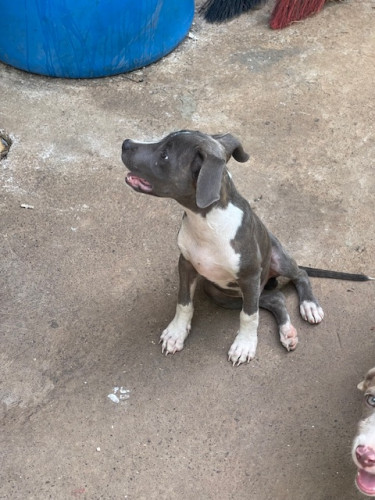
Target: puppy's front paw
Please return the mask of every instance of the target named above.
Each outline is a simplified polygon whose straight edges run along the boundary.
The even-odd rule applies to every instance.
[[[285,324],[280,326],[279,331],[280,336],[280,340],[282,344],[287,350],[287,351],[291,351],[295,349],[297,345],[298,341],[297,332],[293,325],[289,322]]]
[[[230,349],[228,353],[228,361],[232,362],[233,366],[238,366],[243,363],[248,362],[254,358],[256,352],[257,342],[257,336],[250,338],[244,335],[238,334]]]
[[[160,343],[162,343],[162,353],[169,354],[173,354],[178,351],[182,350],[184,346],[184,341],[189,333],[190,328],[181,329],[175,329],[171,323],[163,332],[160,338]]]
[[[184,341],[190,332],[191,322],[193,314],[193,305],[192,303],[185,305],[177,304],[175,317],[161,335],[159,343],[162,343],[162,353],[168,354],[172,354],[183,349],[184,345]]]
[[[323,309],[316,302],[304,300],[300,305],[300,311],[302,318],[312,324],[316,324],[320,323],[323,319],[324,315]]]

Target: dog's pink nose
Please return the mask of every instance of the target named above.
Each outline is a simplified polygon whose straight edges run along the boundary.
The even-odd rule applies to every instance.
[[[362,445],[357,447],[355,451],[356,457],[359,463],[364,467],[370,467],[375,466],[375,450],[368,446],[364,446]]]

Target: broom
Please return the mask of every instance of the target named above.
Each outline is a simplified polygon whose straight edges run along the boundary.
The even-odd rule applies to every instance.
[[[265,0],[208,0],[200,7],[200,13],[202,13],[207,21],[211,23],[220,23],[228,20],[234,17],[238,16],[242,13],[259,6]]]
[[[318,13],[323,7],[327,0],[277,0],[273,11],[271,15],[270,27],[274,29],[280,29],[285,27],[294,22],[302,20],[311,15]]]

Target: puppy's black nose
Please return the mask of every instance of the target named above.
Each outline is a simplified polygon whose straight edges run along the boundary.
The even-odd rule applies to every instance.
[[[122,145],[122,150],[125,151],[132,149],[133,145],[133,142],[129,139],[125,139]]]

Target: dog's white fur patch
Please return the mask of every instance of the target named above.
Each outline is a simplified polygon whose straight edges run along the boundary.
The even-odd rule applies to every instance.
[[[255,357],[257,345],[257,331],[259,320],[259,313],[257,312],[251,315],[246,314],[243,310],[240,314],[240,329],[228,353],[228,360],[237,366],[243,363],[248,362]]]
[[[303,301],[300,305],[300,312],[303,319],[308,322],[313,324],[317,324],[322,321],[324,317],[324,313],[322,308],[314,302],[310,301]]]
[[[178,245],[183,256],[190,261],[199,274],[220,286],[225,287],[229,281],[236,279],[240,264],[240,255],[234,251],[231,242],[235,237],[239,227],[241,226],[243,217],[243,211],[231,203],[225,208],[214,208],[204,217],[189,210],[186,210],[186,217],[184,217],[178,237]]]
[[[163,332],[160,338],[160,342],[162,343],[162,352],[166,354],[172,354],[183,349],[185,340],[190,332],[192,318],[194,310],[192,302],[190,304],[186,305],[177,304],[175,316],[169,325]]]

